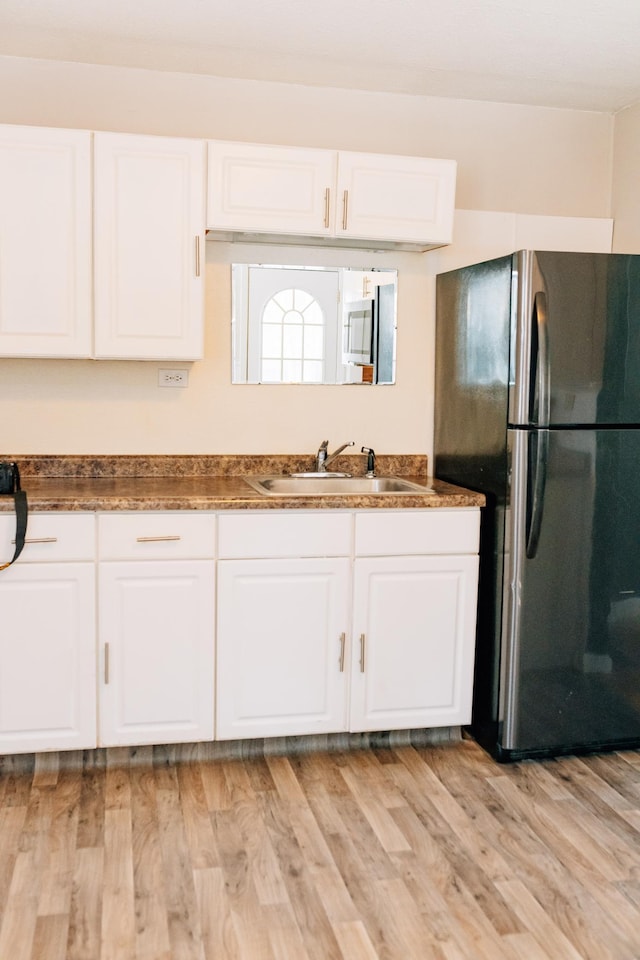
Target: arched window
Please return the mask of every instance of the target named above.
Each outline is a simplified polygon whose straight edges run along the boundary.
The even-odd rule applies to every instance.
[[[323,369],[325,350],[325,319],[323,311],[317,300],[308,292],[299,288],[287,288],[276,293],[266,302],[261,319],[261,382],[281,383],[286,382],[321,383],[323,379]]]

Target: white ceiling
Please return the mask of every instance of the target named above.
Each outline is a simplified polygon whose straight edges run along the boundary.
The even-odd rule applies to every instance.
[[[411,94],[499,101],[613,112],[640,99],[640,0],[0,0],[0,54],[210,75]]]

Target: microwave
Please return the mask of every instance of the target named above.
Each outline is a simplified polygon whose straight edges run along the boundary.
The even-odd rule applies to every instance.
[[[373,298],[345,303],[343,313],[342,340],[342,362],[360,365],[367,365],[373,362],[374,304]]]

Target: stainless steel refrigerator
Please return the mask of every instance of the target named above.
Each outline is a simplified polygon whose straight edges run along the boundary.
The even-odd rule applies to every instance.
[[[523,251],[437,276],[435,428],[435,475],[487,494],[481,533],[481,566],[472,735],[500,761],[640,746],[640,256]]]

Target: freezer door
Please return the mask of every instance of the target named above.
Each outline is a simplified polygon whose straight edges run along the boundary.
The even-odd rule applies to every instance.
[[[544,431],[548,447],[535,431],[512,431],[510,437],[512,460],[512,496],[508,509],[505,563],[505,618],[502,647],[499,750],[506,759],[612,746],[640,744],[640,498],[637,494],[640,453],[640,429]],[[536,502],[536,478],[540,497]]]
[[[512,256],[440,274],[437,278],[436,301],[435,427],[435,472],[439,477],[493,494],[503,501],[505,494],[506,466],[506,435],[508,402],[512,277]]]
[[[518,279],[513,318],[516,346],[511,377],[509,420],[511,424],[540,426],[640,424],[640,256],[623,255],[521,251],[514,256],[514,276]]]

